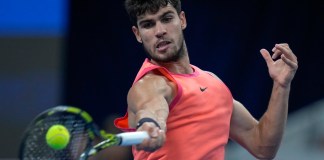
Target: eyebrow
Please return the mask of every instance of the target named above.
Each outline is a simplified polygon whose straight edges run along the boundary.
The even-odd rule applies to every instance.
[[[174,14],[174,12],[172,11],[166,11],[166,12],[159,16],[158,18],[161,19],[161,18],[166,16],[168,14]],[[152,19],[147,19],[145,20],[140,20],[139,25],[143,25],[141,24],[152,21]]]

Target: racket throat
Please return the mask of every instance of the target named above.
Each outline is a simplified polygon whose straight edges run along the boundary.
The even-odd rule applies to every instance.
[[[89,149],[85,152],[82,153],[80,157],[80,160],[85,160],[89,157],[94,155],[100,151],[111,146],[113,146],[120,145],[121,143],[121,139],[117,138],[118,137],[114,137],[110,139],[107,139],[97,144]]]

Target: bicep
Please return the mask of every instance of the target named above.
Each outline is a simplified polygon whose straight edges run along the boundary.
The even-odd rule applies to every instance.
[[[235,100],[234,101],[233,106],[233,111],[230,124],[230,138],[249,150],[252,148],[248,148],[248,146],[252,146],[254,145],[249,145],[249,143],[254,143],[255,138],[254,135],[256,135],[258,122],[248,111],[241,103]]]
[[[128,94],[127,99],[129,114],[129,124],[131,127],[135,127],[136,123],[139,119],[147,117],[152,118],[158,121],[161,127],[165,126],[165,122],[169,112],[169,107],[168,102],[166,97],[171,93],[170,89],[167,83],[161,78],[152,76],[148,76],[139,81],[131,87]]]

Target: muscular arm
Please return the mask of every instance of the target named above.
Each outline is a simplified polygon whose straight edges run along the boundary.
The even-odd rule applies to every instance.
[[[256,157],[260,159],[273,159],[276,153],[279,148],[283,134],[286,122],[288,110],[288,104],[289,88],[286,89],[279,87],[275,84],[274,84],[271,98],[270,99],[267,111],[264,114],[259,121],[255,120],[245,108],[242,104],[237,101],[234,101],[234,108],[232,117],[231,122],[231,128],[230,135],[231,139],[235,140],[244,147],[252,154]]]
[[[137,129],[139,130],[148,132],[151,138],[145,141],[141,144],[137,146],[137,149],[142,149],[148,151],[153,151],[161,147],[165,140],[166,122],[169,112],[169,104],[172,99],[174,94],[173,89],[174,85],[164,77],[159,75],[152,74],[148,74],[136,83],[133,86],[130,90],[127,97],[129,117],[129,123],[130,127],[135,128],[138,121],[143,118],[150,118],[156,121],[160,125],[161,129],[157,127],[154,123],[150,122],[146,122],[140,127]]]
[[[286,123],[288,111],[288,104],[290,89],[290,85],[297,69],[297,59],[287,44],[281,44],[275,46],[273,50],[274,54],[271,58],[269,52],[263,49],[261,53],[266,61],[269,71],[270,77],[274,80],[273,87],[267,110],[259,121],[255,120],[245,108],[242,104],[234,100],[234,108],[231,123],[230,137],[246,148],[251,154],[260,159],[273,159],[275,156],[280,145]],[[272,60],[280,57],[278,60]]]

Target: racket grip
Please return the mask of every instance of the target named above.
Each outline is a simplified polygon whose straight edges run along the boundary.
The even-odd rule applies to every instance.
[[[149,136],[147,132],[143,131],[139,132],[128,132],[117,134],[116,136],[120,138],[120,144],[118,145],[123,146],[128,146],[142,143],[144,139],[149,138]]]

